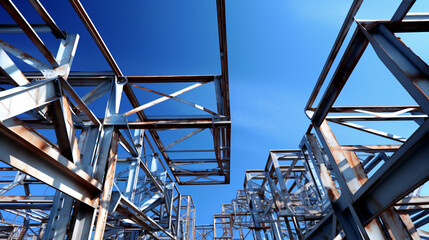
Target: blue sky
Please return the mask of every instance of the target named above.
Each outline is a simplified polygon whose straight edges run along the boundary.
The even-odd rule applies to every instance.
[[[221,213],[221,204],[230,202],[235,196],[236,190],[243,189],[244,169],[263,169],[270,149],[296,149],[310,122],[304,114],[304,108],[352,1],[316,0],[287,1],[283,0],[226,0],[226,11],[232,130],[231,184],[216,186],[180,186],[182,194],[191,194],[197,209],[197,223],[211,223],[213,214]],[[193,0],[173,1],[147,0],[119,2],[113,0],[81,1],[125,75],[183,75],[220,74],[216,11],[215,0]],[[406,105],[414,103],[369,47],[338,100],[338,105]],[[79,33],[81,37],[72,70],[109,70],[108,65],[75,14],[67,1],[42,1],[60,27],[71,33]],[[400,1],[368,1],[364,2],[356,18],[371,19],[386,19],[391,17]],[[403,41],[412,46],[423,59],[429,60],[429,52],[423,47],[429,39],[428,34],[402,34]],[[393,143],[363,134],[361,138],[351,138],[351,131],[332,125],[333,130],[341,136],[340,144],[359,143]],[[429,11],[429,4],[419,0],[411,11]],[[193,95],[188,97],[204,102],[206,106],[214,106],[214,102],[206,101],[203,94]],[[409,135],[411,126],[394,127],[395,133]],[[44,42],[56,46],[56,40],[42,34]],[[11,22],[1,9],[0,18],[6,22]],[[155,86],[166,93],[180,86],[173,86],[167,89]],[[25,40],[19,46],[26,50]],[[35,22],[42,22],[34,15]],[[18,3],[25,8],[27,3]],[[6,36],[11,42],[14,37]]]

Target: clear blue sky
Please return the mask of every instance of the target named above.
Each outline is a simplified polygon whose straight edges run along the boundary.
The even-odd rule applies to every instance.
[[[264,167],[270,149],[296,149],[310,122],[304,114],[304,107],[326,59],[352,1],[314,0],[287,1],[283,0],[226,0],[226,11],[230,91],[232,121],[231,184],[218,186],[180,186],[182,194],[191,194],[197,209],[197,223],[211,223],[213,214],[221,213],[221,203],[229,203],[238,189],[243,189],[244,169],[260,169]],[[220,74],[216,11],[215,0],[187,0],[177,1],[143,0],[133,1],[99,0],[95,1],[81,0],[125,75],[183,75]],[[370,46],[335,105],[406,105],[414,103],[379,60]],[[60,27],[70,33],[79,33],[81,37],[72,70],[109,70],[109,67],[79,20],[72,12],[68,1],[42,1]],[[400,0],[366,0],[356,18],[371,19],[389,19],[400,2]],[[410,45],[425,60],[429,59],[427,47],[429,34],[401,34],[403,41]],[[362,138],[352,139],[349,130],[335,126],[331,126],[342,144],[377,143],[390,143],[385,140],[361,134]],[[409,136],[409,126],[401,127],[395,125],[393,133]],[[429,11],[429,3],[418,2],[411,11]],[[56,47],[57,41],[46,36],[43,41]],[[2,22],[11,22],[1,9],[0,16]],[[205,101],[202,95],[193,95],[197,102]],[[214,106],[214,103],[207,102],[205,106]],[[41,21],[35,16],[35,23]],[[20,3],[23,7],[29,3]],[[172,89],[163,89],[166,93]],[[9,42],[14,38],[8,36]]]

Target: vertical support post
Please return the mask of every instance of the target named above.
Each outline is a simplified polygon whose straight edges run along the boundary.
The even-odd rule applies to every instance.
[[[230,239],[233,240],[233,231],[232,227],[233,221],[231,214],[229,217],[229,227],[230,235]]]
[[[106,174],[106,177],[104,183],[103,193],[100,204],[96,227],[93,240],[97,238],[102,239],[104,233],[105,225],[107,218],[108,205],[110,200],[113,183],[114,174],[116,166],[116,159],[112,159],[112,154],[117,152],[119,136],[115,133],[113,127],[105,127],[101,130],[100,139],[94,138],[95,137],[88,139],[88,146],[84,148],[91,153],[98,142],[98,154],[90,155],[96,157],[93,161],[92,173],[94,178],[102,182]],[[74,231],[73,230],[72,240],[85,239],[90,239],[96,213],[96,209],[90,208],[81,204],[79,208]],[[118,114],[122,90],[125,83],[124,81],[118,82],[118,79],[115,77],[112,83],[111,89],[106,111],[106,117],[109,117],[114,114]],[[85,163],[91,163],[91,159],[86,159],[84,155]],[[108,171],[105,173],[106,163],[108,167]]]
[[[64,239],[66,235],[67,231],[67,227],[69,222],[70,215],[72,208],[74,200],[73,198],[68,196],[62,192],[56,191],[52,208],[50,213],[49,220],[43,235],[43,240],[56,239]]]
[[[91,236],[92,228],[94,224],[95,216],[95,209],[85,204],[79,204],[78,208],[78,212],[75,223],[75,226],[73,230],[71,239],[74,240],[89,240]]]
[[[189,240],[189,230],[190,220],[191,202],[190,195],[188,195],[186,196],[187,200],[187,204],[186,221],[186,240]]]
[[[274,238],[276,240],[280,240],[284,239],[282,237],[281,228],[278,222],[274,221],[276,218],[273,212],[272,214],[271,212],[270,216],[271,220],[273,220],[272,224],[271,222],[270,224]]]
[[[216,220],[215,216],[214,218],[213,216],[213,239],[216,239],[217,237],[216,221]]]
[[[116,167],[118,143],[119,139],[118,133],[114,132],[111,146],[110,151],[106,175],[103,188],[103,192],[101,197],[97,220],[94,235],[94,240],[102,240],[103,238],[108,214],[108,210],[112,193],[113,186]]]
[[[117,154],[119,138],[119,134],[115,132],[114,127],[105,128],[107,136],[111,134],[111,138],[107,137],[102,144],[109,143],[110,147],[108,148],[105,147],[100,150],[99,158],[94,169],[94,178],[99,179],[103,179],[104,176],[104,184],[96,224],[93,240],[99,240],[103,239],[108,213],[109,205],[113,187],[114,179],[116,168]],[[112,83],[111,92],[108,100],[105,118],[108,118],[118,113],[120,105],[123,87],[126,83],[126,79],[115,77]],[[107,172],[104,174],[105,164],[107,159]],[[108,158],[105,158],[105,154],[108,154]]]
[[[81,156],[73,122],[72,113],[66,96],[62,96],[60,99],[51,103],[49,109],[51,114],[59,148],[62,155],[63,155],[80,167],[82,167],[81,160]],[[64,239],[67,233],[67,227],[69,223],[70,215],[72,211],[74,200],[73,198],[61,192],[57,191],[55,195],[53,207],[50,215],[49,220],[43,235],[43,239]],[[53,75],[61,75],[65,80],[68,77],[79,39],[79,35],[69,35],[67,38],[62,40],[55,60],[59,67],[52,71],[46,70],[42,72],[46,77],[55,77],[53,76],[49,76],[48,71]]]
[[[109,157],[109,153],[112,143],[114,127],[106,127],[101,129],[101,136],[99,140],[96,139],[85,141],[85,144],[89,145],[86,149],[95,147],[95,144],[99,141],[98,148],[99,146],[98,159],[94,159],[93,176],[98,177],[99,181],[104,175],[107,162]],[[92,232],[96,214],[97,214],[96,209],[95,209],[84,204],[80,204],[78,207],[78,213],[76,219],[75,226],[72,235],[72,240],[77,240],[84,239],[89,240]],[[88,158],[86,161],[90,162]],[[83,162],[85,158],[84,155]]]
[[[130,160],[131,162],[129,168],[129,173],[127,181],[126,190],[125,188],[124,196],[126,197],[132,202],[134,201],[135,193],[137,189],[136,190],[140,166],[139,161],[141,160],[137,159]]]

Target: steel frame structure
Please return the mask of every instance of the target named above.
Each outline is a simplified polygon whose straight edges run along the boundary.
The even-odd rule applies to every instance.
[[[344,191],[339,183],[338,177],[344,178],[343,174],[339,176],[334,173],[333,163],[329,160],[328,149],[322,148],[315,134],[307,132],[300,144],[300,150],[271,150],[264,170],[247,170],[245,174],[244,190],[238,191],[236,199],[232,199],[232,204],[222,204],[223,213],[219,215],[214,215],[214,222],[211,226],[217,235],[198,239],[247,239],[240,233],[250,229],[253,234],[253,239],[342,239],[346,237],[350,238],[344,228],[344,220],[352,220],[337,214],[339,202]],[[369,239],[422,239],[427,236],[427,232],[419,228],[427,223],[427,205],[428,197],[420,196],[421,187],[417,187],[410,193],[387,209],[362,228],[369,235]],[[338,147],[348,157],[352,156],[355,163],[353,171],[361,171],[361,175],[374,177],[384,164],[388,163],[401,146],[397,145],[344,145]],[[358,230],[358,226],[349,225],[351,229]],[[357,180],[351,179],[347,181],[350,185]],[[347,169],[347,163],[342,163],[343,169]]]
[[[0,236],[12,239],[194,239],[195,209],[191,196],[181,195],[177,184],[190,185],[228,184],[230,176],[230,119],[225,12],[224,0],[216,0],[217,8],[221,75],[177,76],[124,76],[96,28],[79,0],[69,0],[70,4],[94,40],[112,70],[99,73],[92,71],[78,72],[71,71],[74,56],[78,50],[79,34],[68,34],[58,26],[39,0],[28,0],[46,24],[31,25],[11,0],[5,0],[0,3],[17,25],[0,24],[0,33],[23,33],[34,43],[34,49],[42,54],[46,60],[39,59],[0,39],[0,147],[1,151],[0,160],[7,164],[1,165],[2,177],[0,195]],[[145,114],[145,110],[167,100],[175,101],[205,112],[205,115],[189,115],[153,117]],[[213,111],[177,96],[205,84],[212,84],[218,110]],[[211,149],[183,149],[176,145],[203,131],[210,133]],[[149,88],[151,83],[166,84],[182,83],[188,86],[169,95]],[[40,32],[50,32],[61,43],[55,56],[42,40]],[[159,132],[167,133],[176,129],[186,129],[190,132],[167,145],[161,139]],[[141,92],[150,92],[160,97],[141,105]],[[37,72],[22,71],[18,66],[24,63],[37,70]],[[198,156],[202,152],[211,152],[214,158],[207,159]],[[186,157],[172,159],[171,153],[181,154]],[[100,101],[106,104],[105,111],[100,111]],[[134,114],[138,115],[136,121],[129,120]],[[90,104],[98,101],[98,105],[91,109]]]
[[[255,228],[270,223],[270,234],[263,234],[261,230],[257,231],[256,239],[427,239],[429,235],[422,227],[429,223],[427,204],[428,196],[420,196],[422,187],[429,179],[429,171],[427,161],[429,138],[428,121],[429,105],[428,96],[429,66],[394,34],[398,33],[419,32],[428,32],[429,20],[426,13],[408,13],[416,0],[403,0],[390,20],[354,20],[363,0],[354,0],[304,111],[312,122],[299,145],[300,150],[274,150],[270,152],[268,161],[264,170],[246,170],[245,189]],[[417,104],[413,106],[333,106],[368,45],[373,48],[377,56]],[[355,130],[359,134],[371,134],[379,137],[379,144],[363,145],[341,145],[330,128],[330,124],[337,124]],[[404,137],[364,126],[366,122],[411,122],[416,124],[416,130],[408,136]],[[323,92],[321,90],[353,23],[357,26],[332,73],[332,77]],[[386,139],[399,143],[386,145]]]
[[[244,190],[237,191],[237,197],[228,204],[222,204],[222,214],[213,216],[213,230],[215,234],[213,239],[245,239],[249,237],[256,239],[296,239],[300,238],[312,230],[315,226],[327,213],[332,212],[327,195],[317,174],[317,166],[306,158],[300,150],[271,150],[264,170],[249,170],[245,171]]]
[[[424,162],[424,157],[428,148],[427,121],[428,106],[427,89],[424,84],[428,81],[429,66],[397,37],[394,33],[419,32],[428,32],[426,14],[407,13],[416,1],[402,1],[391,19],[383,21],[353,20],[362,3],[361,0],[354,1],[307,104],[305,110],[312,123],[300,145],[307,151],[309,157],[319,162],[319,171],[333,208],[333,213],[326,216],[313,231],[306,234],[305,239],[317,239],[341,233],[334,230],[338,220],[343,235],[350,239],[422,239],[418,234],[424,235],[428,234],[419,228],[427,223],[427,218],[422,214],[425,210],[417,210],[421,216],[414,216],[415,212],[398,212],[395,208],[397,203],[412,196],[417,202],[425,200],[417,195],[418,190],[429,178],[427,166]],[[371,106],[335,107],[334,103],[369,44],[381,61],[415,101],[418,106]],[[400,145],[341,146],[332,131],[328,122],[334,123],[385,138],[399,142]],[[417,130],[409,137],[405,138],[356,124],[355,121],[415,121],[418,125]],[[351,26],[354,21],[356,28],[317,106],[313,107],[315,101]],[[359,153],[372,153],[364,159],[360,158]],[[317,133],[321,148],[312,134]],[[326,168],[328,162],[331,169]]]
[[[321,183],[319,175],[316,175],[313,163],[308,161],[300,150],[272,150],[270,152],[266,166],[264,170],[247,170],[245,176],[245,190],[249,200],[249,209],[255,225],[256,239],[300,239],[314,228],[317,222],[321,220],[331,209],[327,201],[328,197]]]
[[[204,225],[195,225],[195,239],[255,239],[254,228],[254,223],[250,213],[246,194],[244,190],[238,190],[237,194],[235,199],[231,200],[231,203],[227,204],[222,204],[222,209],[221,214],[213,215],[213,223]]]
[[[297,150],[272,150],[264,170],[246,170],[244,188],[231,203],[222,206],[222,214],[213,216],[213,225],[195,226],[195,208],[190,196],[181,195],[176,184],[229,184],[230,122],[225,15],[225,1],[217,0],[221,70],[220,76],[124,76],[79,0],[69,1],[113,70],[108,72],[72,72],[71,68],[79,40],[79,34],[69,34],[61,30],[38,0],[29,0],[46,25],[31,25],[11,0],[5,0],[0,3],[17,25],[0,25],[0,32],[23,32],[46,59],[42,61],[0,40],[0,85],[0,143],[2,176],[0,194],[0,237],[10,239],[183,239],[245,239],[244,229],[252,233],[258,239],[426,239],[429,233],[420,228],[429,222],[428,197],[420,196],[421,186],[429,180],[429,165],[424,163],[429,150],[428,94],[429,66],[398,38],[394,33],[429,32],[428,14],[407,13],[416,0],[403,0],[391,20],[354,20],[363,0],[354,0],[305,109],[311,123]],[[369,44],[374,49],[378,57],[418,105],[412,106],[334,106],[335,102]],[[400,144],[358,145],[341,145],[329,125],[333,123],[395,141]],[[205,116],[183,116],[153,117],[145,115],[144,110],[170,99],[206,112]],[[374,121],[411,121],[419,125],[414,134],[404,137],[356,124]],[[177,96],[205,84],[213,84],[217,106],[216,112]],[[170,149],[180,143],[205,130],[210,130],[214,149]],[[149,88],[150,83],[186,83],[193,84],[169,95]],[[356,27],[322,95],[321,89],[354,21]],[[165,146],[158,132],[192,128],[188,134]],[[50,32],[61,42],[55,57],[39,37],[38,32]],[[212,159],[192,157],[173,159],[171,153],[197,153],[209,151],[215,155]],[[135,90],[149,92],[162,97],[141,105]],[[102,112],[89,108],[90,103],[106,99],[106,110]],[[35,68],[38,72],[20,71],[15,59]],[[123,92],[127,96],[128,104],[121,104]],[[133,113],[139,117],[137,121],[127,120]],[[83,94],[82,87],[91,88],[90,92]]]
[[[231,203],[227,204],[222,204],[222,213],[213,216],[213,232],[215,235],[214,239],[239,239],[243,240],[248,239],[254,239],[255,237],[254,229],[255,229],[253,220],[250,211],[246,193],[244,190],[238,190],[237,194],[235,199],[231,200]]]
[[[244,190],[238,190],[235,199],[231,200],[231,204],[222,204],[222,215],[232,215],[232,231],[234,239],[250,239],[254,238],[254,226],[252,218],[250,213],[246,194]]]

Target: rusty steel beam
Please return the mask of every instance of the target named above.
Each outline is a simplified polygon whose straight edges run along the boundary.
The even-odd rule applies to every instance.
[[[305,111],[312,107],[313,104],[331,68],[338,53],[345,39],[352,24],[354,20],[354,17],[358,11],[363,1],[364,0],[354,0],[350,9],[343,24],[332,48],[330,52],[327,60],[325,63],[321,73],[313,90],[310,96],[310,98],[305,107]]]
[[[319,90],[316,84],[317,93],[313,92],[307,105],[306,110],[330,160],[333,172],[341,190],[341,197],[331,204],[347,238],[359,239],[366,238],[373,238],[376,229],[381,235],[376,239],[386,239],[380,224],[372,224],[382,218],[382,223],[392,239],[420,239],[416,230],[421,224],[414,225],[407,214],[395,214],[394,204],[429,179],[429,175],[422,173],[428,169],[417,169],[426,153],[424,148],[427,131],[427,83],[429,67],[391,32],[414,32],[427,31],[426,17],[412,14],[409,18],[405,16],[415,1],[404,0],[391,21],[357,21],[358,26],[324,94],[321,99],[317,108],[311,106],[315,99]],[[418,106],[384,107],[332,107],[335,101],[364,51],[369,41],[378,56],[418,104]],[[403,145],[387,146],[340,146],[328,126],[326,120],[403,142]],[[416,132],[408,139],[385,133],[357,125],[348,121],[379,121],[389,121],[416,121],[420,126]],[[385,155],[385,161],[370,178],[365,171],[373,171],[368,168],[363,169],[355,152],[375,153],[379,151]],[[308,238],[327,237],[326,229],[331,225],[333,230],[330,238],[335,237],[338,232],[334,231],[336,223],[327,224],[318,226]],[[329,115],[328,113],[357,113],[357,116]],[[393,152],[392,156],[387,157],[383,151]],[[401,179],[407,179],[406,183],[397,180],[401,175]],[[354,227],[360,230],[353,232]],[[365,235],[364,225],[368,236]]]
[[[11,202],[18,203],[52,203],[53,199],[53,196],[2,196],[4,195],[0,196],[0,203],[7,203]]]
[[[341,168],[342,174],[347,182],[349,188],[353,195],[368,181],[368,177],[362,165],[354,152],[348,151],[343,151],[342,149],[338,149],[338,144],[326,121],[321,125],[321,131],[325,138],[335,160]],[[383,219],[383,223],[389,228],[391,234],[397,237],[398,235],[402,239],[411,239],[407,232],[402,226],[398,217],[392,208],[386,208],[384,212],[381,213],[381,218]],[[370,238],[384,238],[383,230],[381,229],[381,225],[378,219],[374,219],[370,222],[366,222],[365,230],[366,230]],[[363,211],[359,208],[355,208],[356,213]]]
[[[45,57],[48,61],[53,67],[57,67],[59,66],[55,58],[46,46],[42,41],[34,30],[24,17],[13,3],[11,0],[4,0],[6,1],[1,1],[0,3],[9,14],[22,29]]]
[[[218,20],[221,56],[222,78],[221,90],[222,100],[217,99],[223,103],[223,115],[229,116],[229,105],[228,82],[228,78],[226,48],[226,27],[225,18],[224,1],[217,1],[218,16]],[[108,49],[91,20],[85,11],[81,3],[77,0],[70,0],[70,2],[88,30],[115,74],[120,79],[122,79],[123,75]],[[203,80],[199,82],[209,82],[214,80],[215,76],[188,76],[166,77],[135,77],[131,76],[129,78],[124,76],[123,81],[132,81],[142,83],[154,81],[158,79],[162,82],[181,82],[183,81],[192,82],[199,78]],[[135,94],[131,88],[129,82],[124,85],[124,91],[135,111],[128,112],[130,114],[136,112],[141,122],[150,122],[144,112],[139,107],[144,109],[145,105],[141,106]],[[160,125],[148,125],[148,129],[151,136],[161,153],[167,164],[171,164],[170,157],[164,149],[165,148],[156,130]],[[218,137],[222,139],[215,147],[220,149],[220,144],[228,146],[230,145],[230,133],[229,126],[225,126],[228,128]],[[178,124],[175,127],[173,123],[172,126],[167,128],[176,128],[191,127],[191,124]],[[218,150],[223,152],[229,160],[229,150]],[[204,128],[206,127],[197,123],[193,126],[197,128],[201,127]],[[228,173],[229,175],[229,164],[226,164]],[[179,178],[175,176],[176,181],[181,182]],[[225,182],[229,182],[229,178],[227,178]]]
[[[224,111],[226,112],[220,114],[228,116],[230,115],[229,92],[229,87],[228,66],[227,47],[226,24],[225,0],[216,0],[217,6],[218,29],[219,39],[220,58],[221,62],[221,66],[222,78],[221,80],[222,96],[224,104]]]
[[[42,72],[48,71],[52,68],[50,66],[26,53],[11,45],[5,42],[0,40],[0,46],[3,50],[8,52],[29,65],[38,70]],[[25,75],[16,67],[12,67],[14,64],[12,60],[6,55],[2,55],[1,58],[2,63],[1,66],[4,66],[5,63],[8,63],[5,67],[2,67],[5,74],[7,76],[13,80],[12,84],[17,86],[22,85],[29,83],[29,81],[26,77],[22,80],[18,80],[23,76],[13,77],[13,76],[19,74]]]
[[[375,115],[369,116],[327,116],[325,119],[335,122],[354,121],[389,121],[393,120],[398,121],[407,121],[419,119],[425,120],[429,117],[425,114],[420,114],[422,115],[404,115],[378,116],[373,116]]]
[[[105,58],[115,74],[115,75],[120,77],[123,76],[121,71],[119,67],[110,52],[107,46],[104,42],[96,27],[95,26],[89,16],[86,12],[83,6],[79,0],[69,0],[70,3],[73,7],[85,26],[88,31],[92,37]]]
[[[115,196],[114,207],[111,211],[117,212],[127,217],[130,217],[132,221],[133,221],[137,224],[142,227],[146,230],[150,232],[157,231],[163,231],[169,237],[172,239],[176,238],[173,235],[151,218],[144,213],[139,210],[138,207],[118,193],[116,192]],[[156,235],[152,235],[153,238]]]
[[[116,169],[117,159],[118,143],[119,137],[118,133],[113,132],[112,141],[109,151],[107,165],[107,169],[105,178],[104,183],[102,195],[100,199],[99,210],[94,232],[94,239],[99,240],[103,239],[103,236],[105,231],[106,223],[109,211],[108,210],[113,188]]]
[[[382,113],[386,112],[391,113],[406,110],[410,110],[406,112],[417,112],[421,113],[422,111],[419,106],[352,106],[334,106],[329,109],[329,113],[354,113],[371,112]],[[317,109],[315,108],[309,108],[309,110],[314,111]]]
[[[312,116],[309,116],[314,124],[319,126],[328,113],[329,109],[331,108],[338,96],[345,83],[352,72],[367,46],[368,45],[368,41],[362,32],[357,28],[353,35],[351,40],[338,66],[326,91],[320,101],[316,110]]]
[[[73,197],[76,199],[94,207],[98,205],[98,201],[97,194],[101,192],[101,184],[81,169],[59,153],[59,151],[51,144],[27,127],[21,122],[15,119],[4,121],[0,128],[1,139],[2,143],[1,146],[3,155],[0,160],[27,174],[28,174],[48,185]]]
[[[69,103],[68,102],[67,98],[63,96],[59,100],[55,101],[50,104],[50,111],[57,138],[57,143],[60,149],[62,155],[69,159],[74,163],[79,166],[81,166],[81,156],[80,151],[78,147],[78,141],[76,135]]]
[[[197,119],[191,118],[193,119],[176,119],[178,120],[170,119],[155,119],[147,120],[143,122],[139,121],[128,122],[128,124],[122,123],[111,123],[106,120],[104,124],[106,126],[114,126],[120,129],[165,129],[184,129],[211,128],[215,127],[222,128],[227,128],[231,126],[231,121],[227,120],[215,120],[215,121],[211,118],[203,118]],[[26,123],[34,128],[46,129],[53,128],[49,123],[45,121],[35,120],[25,120]],[[82,128],[85,126],[76,125],[75,128]],[[103,119],[98,119],[99,123],[103,121]]]
[[[66,39],[66,34],[62,31],[59,28],[55,22],[46,10],[39,0],[29,0],[29,1],[39,14],[47,25],[48,25],[51,30],[51,31],[56,38],[59,38]]]
[[[415,0],[403,0],[391,20],[357,21],[357,27],[317,107],[312,106],[344,40],[362,1],[354,1],[305,109],[312,123],[300,145],[305,161],[301,167],[299,157],[284,156],[280,157],[281,150],[272,151],[265,170],[246,170],[244,186],[248,192],[255,192],[249,205],[255,210],[252,214],[254,224],[259,224],[261,219],[268,221],[259,215],[276,209],[279,213],[276,219],[271,222],[277,222],[281,216],[285,216],[283,231],[292,239],[420,239],[428,234],[419,228],[429,222],[427,198],[419,196],[420,189],[429,179],[429,170],[424,162],[428,154],[429,124],[427,120],[429,101],[428,81],[429,77],[429,66],[399,39],[394,32],[428,32],[428,14],[407,14]],[[418,104],[417,106],[333,106],[336,100],[365,50],[369,42],[378,56]],[[295,174],[304,174],[309,171],[313,177],[318,176],[329,197],[328,210],[316,218],[310,218],[316,221],[313,228],[304,228],[299,223],[302,212],[290,213],[294,206],[303,206],[295,203],[296,198],[289,197],[300,183],[283,182],[293,178]],[[403,143],[398,145],[360,145],[340,145],[328,125],[327,121],[333,122]],[[419,126],[416,131],[405,138],[355,124],[354,121],[404,121],[415,122]],[[225,229],[223,238],[229,238]],[[319,139],[314,136],[312,132],[317,132]],[[314,196],[301,194],[309,199]],[[226,229],[228,222],[220,226]],[[271,237],[278,240],[283,237]],[[290,165],[281,166],[282,162]],[[267,193],[268,185],[271,192]],[[255,235],[257,240],[261,235]],[[295,150],[294,154],[301,153]],[[338,113],[350,113],[346,115]]]
[[[69,83],[62,78],[59,78],[61,83],[61,87],[68,93],[77,104],[80,110],[84,112],[89,118],[93,124],[93,125],[98,126],[102,124],[100,122],[94,114],[88,107],[87,105],[79,96],[70,85]]]

